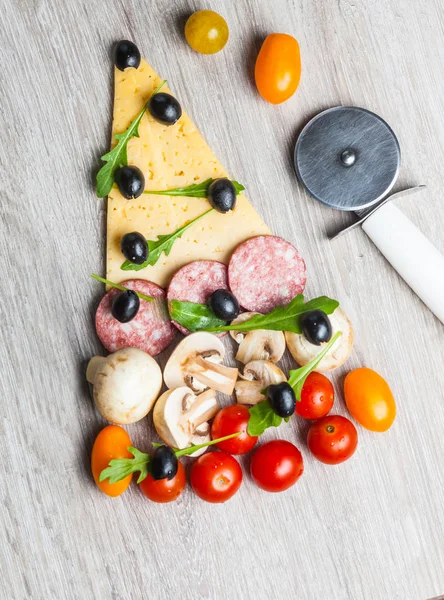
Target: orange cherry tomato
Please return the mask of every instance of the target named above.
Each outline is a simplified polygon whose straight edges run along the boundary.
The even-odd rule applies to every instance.
[[[128,487],[132,479],[132,474],[117,483],[110,484],[108,479],[99,482],[100,472],[106,468],[111,460],[121,458],[132,458],[133,455],[126,449],[132,445],[129,435],[123,428],[116,425],[109,425],[100,431],[93,445],[91,460],[91,467],[93,476],[96,484],[101,491],[109,496],[115,497],[121,495]]]
[[[267,36],[261,48],[256,61],[255,70],[255,77],[256,85],[261,96],[267,101],[273,104],[278,104],[286,101],[294,94],[299,84],[301,73],[301,63],[300,50],[298,42],[294,37],[286,34],[275,33]]]
[[[344,384],[345,399],[348,410],[355,420],[367,429],[377,432],[382,432],[388,430],[394,422],[396,415],[396,404],[392,393],[386,381],[376,372],[368,368],[359,368],[347,374]]]
[[[159,503],[166,503],[174,501],[179,497],[186,485],[186,477],[185,470],[180,460],[178,463],[178,470],[175,476],[170,480],[166,478],[159,480],[154,480],[150,474],[139,484],[140,489],[145,496],[152,501]]]

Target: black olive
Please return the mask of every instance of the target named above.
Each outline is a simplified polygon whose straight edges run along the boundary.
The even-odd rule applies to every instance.
[[[143,193],[145,185],[145,179],[141,170],[135,166],[125,166],[117,169],[114,176],[115,182],[118,186],[120,192],[125,198],[129,199],[138,198]]]
[[[238,301],[228,290],[223,289],[219,289],[212,293],[209,299],[209,305],[214,314],[220,319],[227,321],[231,321],[239,315],[240,309]]]
[[[120,246],[122,252],[126,259],[135,264],[139,265],[144,263],[148,257],[148,246],[145,237],[141,234],[137,232],[132,232],[124,235],[121,240]]]
[[[284,418],[291,416],[294,413],[296,405],[296,400],[294,392],[291,386],[286,382],[281,382],[283,383],[269,385],[267,389],[267,397],[275,413]]]
[[[303,334],[310,343],[318,346],[331,340],[332,335],[332,328],[331,323],[327,315],[323,311],[315,310],[303,314],[300,318],[300,323]]]
[[[128,67],[133,67],[137,69],[140,65],[141,57],[140,52],[136,45],[132,42],[127,40],[121,40],[116,46],[114,53],[114,61],[115,65],[119,70],[124,71]]]
[[[236,190],[232,182],[226,178],[215,179],[209,186],[207,197],[212,207],[218,212],[225,213],[235,208],[237,196],[236,194]]]
[[[166,478],[170,480],[176,475],[178,468],[178,460],[173,450],[168,446],[163,445],[159,447],[154,451],[150,464],[150,471],[151,475],[154,480],[160,480]]]
[[[127,290],[122,292],[115,297],[112,303],[111,312],[114,318],[115,318],[122,323],[126,323],[132,320],[136,315],[139,309],[140,303],[139,298],[135,292],[131,290]]]
[[[165,125],[173,125],[179,120],[182,115],[182,110],[180,105],[176,98],[167,93],[161,92],[152,95],[148,104],[148,110],[154,119]]]

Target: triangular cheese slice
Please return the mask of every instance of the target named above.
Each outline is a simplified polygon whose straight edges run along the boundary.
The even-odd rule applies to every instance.
[[[222,214],[214,211],[190,228],[175,243],[168,257],[163,254],[156,264],[139,271],[122,271],[120,267],[124,259],[120,249],[120,241],[125,232],[138,231],[150,240],[156,240],[158,235],[172,232],[210,208],[207,200],[202,198],[176,197],[142,194],[138,199],[130,200],[123,198],[117,189],[113,188],[108,197],[107,240],[107,278],[117,283],[129,278],[140,278],[152,281],[166,288],[172,276],[181,266],[195,260],[212,259],[227,263],[232,252],[239,243],[253,236],[271,233],[244,195],[238,195],[236,208],[232,213]],[[211,178],[228,176],[227,172],[214,155],[195,126],[185,112],[176,124],[168,127],[156,122],[147,111],[141,121],[139,128],[140,137],[131,139],[128,145],[128,163],[138,166],[145,175],[145,189],[162,190],[185,186]],[[138,69],[128,68],[123,72],[115,68],[115,91],[112,135],[125,131],[140,111],[155,88],[161,83],[161,78],[143,59]],[[165,85],[161,90],[170,92]]]

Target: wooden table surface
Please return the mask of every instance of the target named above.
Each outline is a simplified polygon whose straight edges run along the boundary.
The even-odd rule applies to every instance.
[[[301,0],[213,0],[208,5],[185,0],[117,1],[1,0],[0,104],[2,131],[0,184],[2,223],[0,262],[2,277],[0,374],[2,382],[0,455],[2,464],[1,507],[1,599],[172,599],[421,600],[444,593],[444,459],[443,326],[419,301],[359,229],[331,244],[325,234],[353,218],[322,207],[301,190],[294,175],[291,157],[297,133],[316,111],[339,104],[364,106],[386,118],[400,139],[403,161],[397,188],[425,182],[429,191],[398,203],[434,243],[444,252],[444,84],[444,14],[442,1],[385,0],[312,2]],[[134,39],[145,57],[168,81],[221,160],[248,189],[249,196],[275,233],[295,243],[308,263],[308,295],[328,294],[339,299],[352,319],[356,330],[356,348],[347,366],[334,374],[337,413],[346,414],[342,392],[343,374],[365,364],[386,376],[396,396],[399,414],[393,429],[382,435],[359,429],[360,444],[353,459],[339,467],[328,467],[311,458],[305,444],[307,425],[299,420],[267,432],[265,439],[283,437],[296,443],[304,454],[305,474],[294,488],[277,496],[259,491],[247,477],[248,457],[241,461],[246,470],[243,488],[227,505],[207,505],[187,490],[177,503],[164,506],[147,502],[135,486],[119,499],[106,498],[93,484],[88,464],[92,443],[104,423],[95,410],[85,378],[85,364],[93,354],[103,352],[94,332],[93,314],[103,290],[89,275],[104,270],[105,203],[95,197],[91,178],[109,141],[112,101],[111,45],[120,38]],[[254,59],[266,33],[285,30],[300,39],[304,72],[298,94],[283,106],[272,106],[259,99],[252,82]],[[183,37],[184,17],[202,6],[221,12],[230,24],[230,42],[222,53],[208,57],[191,52]],[[150,418],[128,428],[135,445],[147,450],[153,436]]]

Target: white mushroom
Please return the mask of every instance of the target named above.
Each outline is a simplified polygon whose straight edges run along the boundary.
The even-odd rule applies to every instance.
[[[255,330],[248,332],[235,331],[230,331],[231,337],[240,345],[235,359],[245,364],[255,360],[268,360],[274,362],[278,362],[282,357],[286,348],[284,333],[280,331],[264,330]],[[240,314],[231,324],[239,324],[260,313],[249,312]]]
[[[184,386],[164,392],[154,407],[153,416],[154,425],[158,434],[165,443],[172,447],[182,449],[194,444],[200,444],[210,440],[210,429],[208,421],[214,417],[219,409],[215,391],[209,389],[197,396],[189,387]],[[203,453],[206,449],[201,449],[190,456],[197,456]]]
[[[270,361],[258,360],[249,363],[245,366],[243,375],[239,376],[243,379],[237,381],[235,387],[235,392],[238,404],[243,404],[254,405],[266,398],[262,393],[265,388],[272,384],[277,384],[288,380],[280,368]]]
[[[352,351],[354,339],[354,334],[352,324],[347,316],[341,308],[337,308],[332,314],[328,316],[332,326],[332,336],[341,330],[342,334],[316,368],[316,371],[324,372],[338,368],[347,361]],[[287,332],[285,334],[287,344],[290,352],[294,359],[299,365],[303,366],[307,364],[316,357],[322,349],[323,345],[314,345],[307,340],[304,335]]]
[[[110,422],[120,424],[128,424],[137,422],[148,414],[159,394],[162,384],[162,373],[156,361],[149,355],[141,350],[134,348],[124,348],[106,357],[95,356],[89,362],[86,374],[87,380],[94,386],[93,395],[96,406],[101,415]]]
[[[208,332],[197,332],[186,337],[180,342],[171,355],[164,369],[164,380],[169,389],[183,386],[187,386],[197,393],[209,388],[231,395],[237,378],[238,368],[227,367],[222,364],[225,354],[225,349],[220,339]]]

